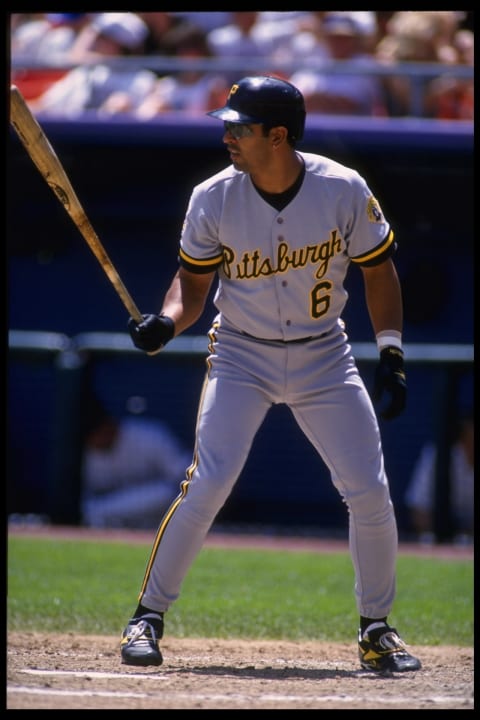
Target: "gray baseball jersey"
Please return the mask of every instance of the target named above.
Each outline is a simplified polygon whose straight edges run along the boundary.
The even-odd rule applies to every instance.
[[[393,235],[379,205],[363,179],[357,172],[319,155],[298,153],[304,160],[306,172],[302,185],[293,201],[279,213],[258,194],[249,175],[229,167],[196,187],[193,191],[182,233],[180,255],[182,263],[192,271],[209,271],[218,267],[219,285],[214,301],[222,316],[241,330],[259,338],[289,340],[318,335],[330,330],[342,313],[347,297],[343,284],[350,262],[361,264],[381,259],[394,248]]]
[[[326,158],[311,153],[298,153],[306,168],[298,191],[281,210],[273,208],[255,187],[250,176],[229,167],[194,188],[186,214],[179,250],[180,263],[193,272],[218,272],[219,284],[214,300],[218,311],[211,328],[207,371],[199,407],[193,460],[178,496],[160,523],[140,593],[140,603],[151,610],[166,611],[178,596],[184,578],[216,516],[230,494],[248,456],[255,434],[273,404],[287,403],[298,424],[329,468],[333,483],[349,508],[350,549],[355,570],[355,589],[359,614],[374,619],[389,615],[395,592],[395,557],[397,546],[397,529],[385,471],[378,424],[371,400],[357,369],[341,317],[348,296],[343,285],[350,263],[374,264],[390,256],[395,246],[391,229],[364,179],[355,171]],[[301,496],[302,478],[282,478],[296,485]]]

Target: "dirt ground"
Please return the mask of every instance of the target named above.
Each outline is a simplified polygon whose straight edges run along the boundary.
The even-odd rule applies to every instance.
[[[434,709],[473,709],[473,649],[449,647],[410,647],[423,663],[422,671],[384,677],[359,669],[354,645],[338,644],[195,639],[163,639],[164,664],[159,668],[136,668],[120,664],[118,638],[69,635],[49,635],[38,633],[11,633],[8,642],[7,673],[7,709],[236,709]]]
[[[389,709],[474,710],[474,667],[473,648],[410,646],[410,651],[421,659],[423,667],[420,671],[384,676],[362,670],[358,664],[356,643],[342,644],[336,643],[201,639],[181,639],[165,636],[162,642],[164,662],[160,668],[139,668],[121,665],[119,651],[119,637],[64,635],[11,632],[7,638],[7,709],[219,709],[223,710],[270,709]],[[454,548],[441,548],[439,553],[464,556],[464,551]],[[286,546],[288,541],[276,539],[273,547]],[[211,539],[210,544],[221,544],[225,540],[217,536]],[[297,547],[305,549],[307,541],[298,540]],[[423,553],[436,554],[434,549],[424,548]],[[145,541],[145,537],[137,535],[138,541]],[[259,544],[254,537],[247,542]],[[340,542],[337,549],[345,549]]]

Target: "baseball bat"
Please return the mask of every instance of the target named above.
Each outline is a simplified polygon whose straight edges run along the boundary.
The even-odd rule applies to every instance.
[[[130,315],[138,324],[144,319],[127,290],[88,218],[57,155],[41,127],[33,115],[18,88],[12,84],[10,95],[10,121],[15,131],[30,157],[44,179],[53,191],[93,252]]]

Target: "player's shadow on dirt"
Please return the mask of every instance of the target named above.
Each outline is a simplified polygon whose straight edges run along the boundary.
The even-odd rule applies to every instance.
[[[274,668],[269,667],[265,668],[246,667],[244,668],[220,666],[212,666],[206,667],[202,666],[176,669],[174,674],[179,675],[183,674],[186,675],[192,674],[196,675],[233,677],[254,679],[277,680],[299,679],[306,680],[326,680],[346,678],[355,678],[359,677],[368,678],[380,678],[385,679],[386,675],[379,673],[373,673],[360,669],[356,670],[334,669],[310,669],[298,667]]]

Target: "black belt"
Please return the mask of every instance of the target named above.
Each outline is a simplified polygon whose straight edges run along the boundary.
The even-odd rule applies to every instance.
[[[326,337],[329,333],[329,331],[325,332],[320,335],[316,336],[311,336],[295,339],[290,340],[276,339],[271,339],[259,338],[252,335],[242,330],[242,334],[250,338],[260,342],[280,342],[284,344],[292,344],[303,343],[319,339]]]

